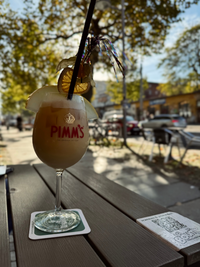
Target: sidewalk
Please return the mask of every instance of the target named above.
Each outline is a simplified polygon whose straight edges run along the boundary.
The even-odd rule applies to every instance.
[[[173,211],[177,212],[200,223],[200,191],[197,187],[179,180],[176,174],[169,174],[157,171],[157,172],[150,166],[147,165],[134,154],[126,148],[120,149],[90,146],[86,154],[78,164],[83,166],[105,176],[109,179],[139,194],[148,199],[168,208]],[[3,138],[0,148],[1,164],[29,164],[42,163],[37,157],[32,146],[32,131],[26,131],[20,132],[15,128],[11,128],[7,131],[5,127],[1,127],[1,131]]]

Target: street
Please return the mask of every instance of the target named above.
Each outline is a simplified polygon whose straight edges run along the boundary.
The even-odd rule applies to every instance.
[[[32,130],[19,132],[17,128],[11,127],[8,131],[5,126],[1,126],[1,130],[4,140],[5,145],[6,143],[6,148],[10,158],[12,164],[28,164],[41,163],[41,162],[36,155],[32,145]],[[143,137],[141,136],[128,136],[127,139],[127,143],[132,144],[138,145],[138,144],[143,142]],[[184,130],[191,133],[200,136],[200,125],[190,125]],[[200,148],[200,146],[196,146],[194,149],[198,151]]]

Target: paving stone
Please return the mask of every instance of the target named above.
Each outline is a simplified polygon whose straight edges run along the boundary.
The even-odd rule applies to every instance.
[[[170,211],[171,210],[180,214],[197,222],[198,223],[200,223],[200,199],[199,199],[184,203],[179,203],[179,205],[172,207],[170,207]]]
[[[17,267],[17,263],[15,262],[11,262],[11,267]]]
[[[12,232],[11,232],[9,236],[9,241],[10,243],[14,242],[14,240]]]
[[[10,244],[10,251],[15,251],[15,247],[13,242],[10,242],[9,246]]]
[[[16,256],[15,251],[10,251],[10,257],[11,261],[16,261]]]
[[[126,187],[131,190],[130,187],[136,188],[137,186],[144,185],[148,188],[149,187],[153,187],[161,185],[168,185],[169,183],[166,179],[158,175],[153,174],[144,174],[141,176],[134,175],[131,177],[127,174],[118,174],[118,179],[116,176],[116,179],[114,181]],[[106,175],[106,177],[110,179],[109,175]],[[111,174],[113,174],[112,172]]]
[[[135,192],[150,200],[155,202],[162,206],[167,207],[175,206],[177,202],[181,202],[182,203],[190,201],[195,199],[200,198],[200,192],[198,188],[187,183],[181,182],[171,184],[153,187],[143,188],[138,188]]]
[[[133,184],[132,180],[128,179],[118,179],[114,181],[119,184],[124,187],[125,187],[130,190],[134,192],[137,192],[138,190],[142,192],[148,190],[150,187],[151,189],[151,187],[145,184],[140,182],[140,180],[137,184],[136,182],[134,183]]]
[[[178,177],[178,175],[174,173],[171,173],[167,172],[163,169],[162,168],[162,173],[165,175],[173,182],[173,181],[177,181]]]
[[[179,180],[173,177],[169,177],[168,175],[166,176],[162,176],[153,172],[145,174],[144,173],[145,178],[147,175],[148,179],[152,179],[159,182],[159,183],[166,184],[176,183],[180,181]],[[138,174],[137,175],[138,177]],[[165,182],[162,182],[163,181]]]

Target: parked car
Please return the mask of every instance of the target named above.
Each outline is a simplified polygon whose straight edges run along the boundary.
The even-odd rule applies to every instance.
[[[17,123],[16,119],[10,119],[9,122],[9,126],[12,126],[14,127],[18,124]]]
[[[103,120],[101,120],[101,124],[104,129],[105,129],[107,134],[109,135],[109,133],[117,133],[121,136],[122,135],[123,123],[123,115],[121,114],[112,114],[114,115],[107,116],[107,118]],[[126,117],[127,135],[128,134],[132,135],[137,134],[137,136],[140,132],[140,128],[138,126],[138,121],[135,121],[133,117],[128,115]]]
[[[181,128],[186,128],[187,126],[186,119],[176,114],[160,114],[162,115],[158,115],[154,116],[154,118],[139,122],[139,124],[138,124],[140,128],[153,128],[151,129],[160,128]]]
[[[34,125],[34,120],[36,119],[32,119],[28,118],[30,119],[26,120],[23,122],[23,126],[24,130],[32,130]]]
[[[109,119],[107,118],[115,115],[119,115],[123,116],[123,111],[119,109],[120,110],[113,110],[104,112],[102,119],[103,121]]]

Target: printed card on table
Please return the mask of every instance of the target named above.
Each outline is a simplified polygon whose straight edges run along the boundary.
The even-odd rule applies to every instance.
[[[156,215],[138,219],[136,222],[156,235],[173,248],[178,251],[184,248],[200,242],[200,224],[197,223],[177,213],[173,212],[168,212]]]

